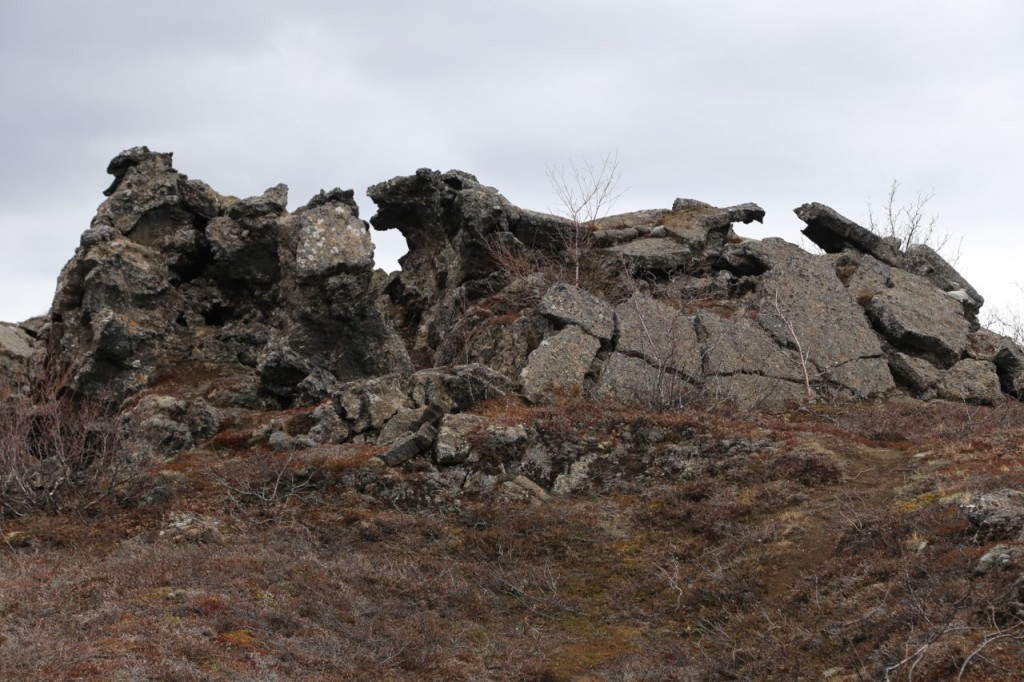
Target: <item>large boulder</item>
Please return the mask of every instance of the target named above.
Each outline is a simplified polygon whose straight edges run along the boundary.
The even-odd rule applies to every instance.
[[[620,353],[641,358],[660,371],[668,371],[695,379],[701,376],[702,370],[700,346],[694,326],[694,317],[683,310],[641,294],[635,294],[615,308],[618,330],[616,350]]]
[[[549,288],[540,302],[540,311],[557,322],[563,324],[575,324],[588,333],[604,341],[610,341],[615,331],[615,319],[614,312],[610,305],[593,294],[568,284],[558,283]]]
[[[77,251],[62,271],[50,315],[49,346],[55,360],[72,367],[71,389],[119,401],[158,381],[185,384],[201,377],[252,376],[262,387],[267,400],[283,404],[319,399],[337,382],[409,367],[407,354],[379,308],[368,225],[360,220],[350,191],[323,192],[294,213],[287,212],[287,187],[281,184],[247,200],[226,197],[174,170],[170,155],[138,147],[118,155],[108,169],[115,179]]]
[[[845,288],[827,259],[807,253],[798,247],[778,239],[767,239],[757,242],[746,242],[727,248],[725,258],[735,263],[755,264],[766,269],[755,281],[757,307],[756,320],[776,343],[794,352],[802,375],[806,370],[807,380],[859,398],[883,395],[895,386],[885,360],[881,344],[864,314]]]
[[[696,317],[696,327],[703,344],[706,373],[710,376],[755,375],[791,381],[804,381],[799,358],[794,352],[780,345],[755,321],[747,317],[724,318],[716,314],[701,311]]]
[[[581,388],[600,347],[600,340],[588,334],[579,327],[572,325],[547,338],[530,354],[528,362],[521,374],[524,395],[530,400],[536,402],[541,401],[555,391]]]
[[[950,367],[966,354],[971,327],[960,302],[935,286],[925,278],[885,264],[865,254],[848,282],[850,291],[862,306],[875,327],[897,349],[927,357],[940,367]]]
[[[995,366],[999,377],[1002,390],[1012,396],[1019,399],[1024,398],[1024,352],[1014,340],[986,329],[980,329],[970,335],[968,355],[975,359],[991,362]]]

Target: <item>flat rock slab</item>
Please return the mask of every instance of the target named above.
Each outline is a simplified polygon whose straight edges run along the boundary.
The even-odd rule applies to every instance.
[[[617,306],[615,310],[618,323],[618,340],[616,348],[618,352],[642,358],[656,368],[678,372],[690,377],[700,377],[702,370],[700,346],[694,326],[694,317],[674,307],[640,294],[634,294],[631,298]]]
[[[837,253],[849,248],[865,253],[891,264],[899,262],[901,255],[895,247],[878,235],[843,216],[828,206],[818,203],[807,203],[793,210],[797,216],[806,223],[807,227],[802,230],[803,234],[815,244],[828,253]]]
[[[605,253],[616,259],[626,259],[632,272],[653,271],[670,272],[684,267],[693,262],[694,258],[694,250],[689,244],[666,238],[646,237],[603,249]]]
[[[532,352],[520,376],[525,397],[531,401],[539,401],[552,391],[582,386],[585,377],[600,347],[600,341],[577,326],[572,325],[543,340],[538,348]]]
[[[837,369],[853,361],[883,357],[880,341],[860,308],[840,281],[828,260],[808,253],[794,245],[773,238],[739,245],[768,268],[758,283],[759,303],[758,324],[771,335],[777,344],[796,350],[797,342],[818,375],[843,388],[856,392],[863,390],[864,380]],[[892,379],[879,376],[869,382],[872,391],[893,388]],[[867,363],[873,373],[878,373],[885,364]]]
[[[793,381],[803,381],[803,376],[799,361],[795,354],[778,345],[769,334],[753,320],[744,317],[726,318],[702,311],[696,315],[696,325],[703,343],[705,368],[708,375],[756,374]]]
[[[966,299],[965,304],[975,315],[984,303],[984,299],[975,288],[938,253],[933,249],[923,244],[914,244],[907,248],[900,263],[901,268],[910,272],[923,276],[944,292],[962,292]]]
[[[893,376],[902,384],[909,388],[915,396],[925,399],[935,398],[935,390],[942,376],[941,370],[926,360],[895,351],[890,354],[888,361]]]
[[[605,399],[647,406],[664,407],[679,405],[696,390],[684,377],[655,368],[643,359],[618,353],[612,353],[605,362],[597,387],[598,395]]]
[[[590,334],[602,340],[611,340],[615,329],[615,319],[612,307],[606,302],[592,294],[569,284],[557,283],[549,288],[541,300],[540,310],[543,314],[564,324],[577,325]]]
[[[850,291],[862,305],[875,326],[897,348],[929,354],[944,366],[950,366],[966,354],[971,329],[969,321],[965,318],[962,305],[923,277],[887,265],[865,255],[848,283]]]

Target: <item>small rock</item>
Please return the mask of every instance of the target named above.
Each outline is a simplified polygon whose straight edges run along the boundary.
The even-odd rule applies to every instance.
[[[961,511],[977,529],[979,535],[992,539],[1010,538],[1018,535],[1024,528],[1024,493],[1009,488],[998,491],[974,496],[959,505]]]
[[[1009,566],[1016,565],[1024,558],[1024,546],[997,545],[990,550],[983,556],[979,560],[975,568],[975,575],[984,575],[994,568],[1004,568]]]
[[[288,434],[282,431],[275,431],[268,437],[268,444],[273,451],[284,451],[296,449],[295,444],[295,439]]]
[[[219,529],[219,523],[210,517],[192,512],[171,512],[167,522],[159,534],[159,538],[180,543],[185,542],[203,544],[221,544],[224,539]]]

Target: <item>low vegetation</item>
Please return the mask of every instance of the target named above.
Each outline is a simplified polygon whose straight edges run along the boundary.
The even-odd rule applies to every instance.
[[[1024,412],[1016,402],[993,407],[910,403],[819,405],[750,418],[698,405],[663,414],[565,400],[537,408],[506,400],[483,403],[478,411],[497,423],[522,424],[570,442],[658,439],[697,446],[707,464],[697,473],[646,479],[642,486],[609,480],[589,492],[530,501],[497,493],[440,501],[428,495],[388,496],[388,485],[414,487],[425,478],[414,464],[398,475],[371,466],[374,446],[356,444],[289,455],[241,445],[186,453],[145,472],[136,491],[86,514],[39,506],[29,509],[7,505],[0,526],[0,679],[315,680],[413,680],[1000,679],[1023,664],[1017,564],[976,575],[979,559],[1005,538],[981,536],[958,509],[967,496],[1019,485]],[[172,494],[154,495],[166,480],[179,480]],[[203,532],[176,532],[192,522]]]

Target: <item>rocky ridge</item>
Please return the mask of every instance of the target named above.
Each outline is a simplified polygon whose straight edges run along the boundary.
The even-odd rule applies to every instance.
[[[467,435],[482,425],[458,416],[477,402],[496,396],[515,396],[539,404],[562,392],[663,409],[701,398],[757,409],[819,399],[872,399],[905,395],[987,405],[1024,395],[1024,350],[977,324],[983,298],[940,255],[921,245],[902,250],[820,204],[804,204],[795,213],[808,224],[803,233],[826,253],[812,254],[776,238],[740,238],[732,227],[764,219],[756,203],[723,208],[681,198],[671,207],[603,218],[591,225],[579,278],[565,269],[565,234],[576,227],[566,219],[519,208],[466,172],[421,170],[368,188],[378,212],[366,224],[349,190],[323,191],[291,213],[284,184],[244,200],[225,196],[173,169],[171,155],[137,147],[117,155],[107,170],[115,178],[74,256],[61,272],[52,308],[43,320],[0,327],[0,373],[12,383],[29,385],[59,365],[68,392],[105,399],[141,426],[142,443],[166,456],[197,446],[231,425],[254,423],[252,441],[282,450],[358,441],[383,446],[379,461],[394,466],[419,457],[432,467],[467,466]],[[410,247],[397,274],[374,271],[370,228],[401,231]],[[268,414],[297,409],[307,416],[286,424]],[[542,475],[550,488],[558,476]]]

